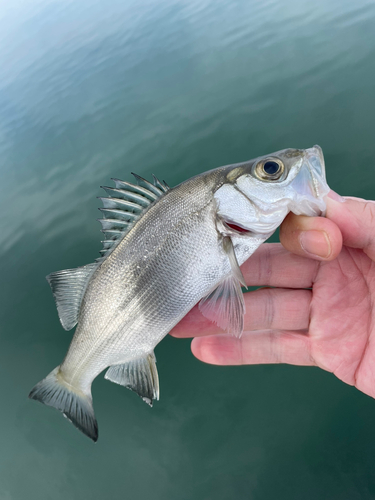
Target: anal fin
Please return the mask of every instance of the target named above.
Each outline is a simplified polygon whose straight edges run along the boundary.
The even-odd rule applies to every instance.
[[[104,378],[120,385],[122,385],[135,392],[148,404],[152,406],[154,399],[159,400],[159,383],[156,365],[156,359],[153,352],[143,357],[130,361],[126,363],[112,366],[108,369]]]

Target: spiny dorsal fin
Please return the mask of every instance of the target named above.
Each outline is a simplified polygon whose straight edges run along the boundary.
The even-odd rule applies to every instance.
[[[140,207],[141,209],[147,207],[151,203],[150,199],[142,195],[123,189],[109,188],[111,187],[101,186],[111,197],[120,199],[125,200],[129,202],[129,206],[134,209]]]
[[[164,192],[165,192],[169,189],[170,189],[168,185],[167,185],[164,180],[162,184],[157,177],[153,174],[154,181],[154,185]]]
[[[139,205],[135,203],[123,199],[117,198],[112,193],[108,193],[111,197],[109,198],[99,197],[103,203],[104,209],[116,209],[120,210],[125,211],[129,214],[128,217],[133,219],[137,215],[142,212],[143,208]]]
[[[158,188],[155,183],[153,184],[143,178],[137,174],[136,174],[132,172],[132,174],[135,178],[137,181],[138,185],[139,185],[149,190],[158,196],[159,196],[165,191]]]
[[[104,218],[98,219],[102,226],[102,231],[105,236],[101,252],[101,256],[96,262],[101,262],[117,245],[121,239],[125,236],[133,226],[142,216],[152,203],[158,199],[163,194],[170,189],[165,183],[163,185],[154,175],[154,185],[136,174],[133,174],[137,181],[137,185],[117,179],[112,179],[115,183],[115,188],[103,186],[102,187],[110,197],[100,197],[104,207],[99,209],[102,213]]]
[[[95,263],[73,269],[69,269],[56,272],[49,274],[46,278],[51,288],[56,304],[60,321],[65,330],[70,330],[77,324],[80,307],[87,285],[98,264]]]
[[[112,179],[115,183],[117,189],[125,189],[132,192],[137,193],[143,196],[152,200],[152,201],[157,200],[158,196],[149,190],[137,185],[124,181],[122,181],[116,178],[112,178]]]
[[[159,400],[159,385],[158,374],[156,366],[156,359],[153,352],[145,356],[120,365],[111,366],[105,374],[105,379],[126,387],[135,392],[148,404],[152,406],[154,398],[155,399]]]

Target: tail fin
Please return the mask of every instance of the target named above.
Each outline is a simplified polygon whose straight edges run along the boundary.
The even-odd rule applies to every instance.
[[[78,389],[76,389],[64,381],[60,371],[60,367],[57,367],[44,379],[37,384],[30,392],[29,398],[37,400],[46,405],[51,406],[61,411],[67,419],[71,421],[76,427],[95,442],[98,440],[98,428],[92,404],[91,394],[88,395]]]

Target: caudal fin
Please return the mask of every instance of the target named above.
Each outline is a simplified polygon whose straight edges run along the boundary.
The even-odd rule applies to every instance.
[[[51,406],[57,409],[81,431],[95,442],[98,440],[98,428],[92,404],[91,394],[88,395],[78,389],[75,388],[65,382],[60,371],[60,367],[57,367],[44,379],[37,384],[30,392],[29,398],[37,400],[46,405]]]

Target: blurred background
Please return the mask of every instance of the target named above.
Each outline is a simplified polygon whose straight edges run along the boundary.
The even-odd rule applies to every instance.
[[[98,216],[100,185],[108,185],[111,176],[130,181],[132,170],[150,180],[152,172],[172,186],[191,176],[221,165],[243,161],[287,147],[306,148],[319,143],[325,153],[329,185],[341,194],[375,199],[375,95],[375,0],[227,0],[9,0],[0,2],[0,204],[1,298],[0,391],[0,500],[142,499],[302,499],[359,500],[375,498],[375,401],[317,368],[283,366],[217,367],[203,365],[190,354],[190,341],[166,338],[156,349],[161,386],[161,400],[151,409],[134,394],[99,377],[92,388],[101,436],[96,446],[63,419],[59,412],[26,399],[30,388],[61,362],[73,333],[62,330],[45,274],[94,262],[101,247]]]

